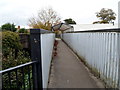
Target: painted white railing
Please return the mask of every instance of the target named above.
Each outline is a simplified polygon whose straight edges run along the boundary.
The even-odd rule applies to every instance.
[[[84,62],[94,73],[96,75],[102,80],[105,82],[106,87],[112,87],[116,88],[120,87],[119,85],[120,73],[119,66],[120,68],[120,57],[119,59],[120,53],[119,55],[120,47],[120,34],[118,30],[113,31],[115,30],[107,31],[108,30],[104,31],[90,31],[78,32],[74,32],[64,33],[63,35],[63,39],[73,50]]]

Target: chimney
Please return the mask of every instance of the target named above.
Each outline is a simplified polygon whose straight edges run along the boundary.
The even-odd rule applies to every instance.
[[[20,30],[20,26],[18,26],[18,30]]]

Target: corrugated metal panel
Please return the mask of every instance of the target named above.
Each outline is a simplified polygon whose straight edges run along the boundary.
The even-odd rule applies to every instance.
[[[82,33],[78,32],[80,33],[64,33],[63,36],[64,41],[82,58],[83,58],[84,62],[88,63],[87,64],[97,76],[101,78],[106,84],[106,86],[117,88],[119,87],[118,84],[119,84],[118,81],[119,77],[118,79],[119,65],[120,67],[119,62],[118,48],[120,48],[119,43],[120,43],[119,38],[120,38],[120,34],[116,32],[94,32]]]

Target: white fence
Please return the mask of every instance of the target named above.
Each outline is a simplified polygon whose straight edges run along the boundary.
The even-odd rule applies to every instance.
[[[46,34],[41,34],[41,51],[42,65],[42,77],[43,81],[42,79],[43,83],[43,88],[47,88],[48,81],[49,77],[50,66],[52,58],[52,54],[54,42],[55,35],[52,33],[44,33]]]
[[[116,88],[120,87],[119,84],[119,79],[120,74],[118,74],[120,71],[119,69],[120,65],[119,52],[120,44],[120,33],[118,32],[97,32],[93,32],[87,31],[89,32],[79,32],[75,33],[75,32],[68,33],[64,33],[63,35],[63,39],[73,50],[85,63],[94,73],[96,75],[102,80],[104,81],[107,87],[112,87]]]

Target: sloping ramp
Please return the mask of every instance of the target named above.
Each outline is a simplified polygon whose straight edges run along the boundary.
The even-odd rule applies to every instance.
[[[49,81],[48,88],[99,88],[97,84],[99,84],[99,82],[96,82],[92,77],[91,79],[91,75],[84,65],[82,63],[71,50],[62,40],[58,40],[59,44],[58,45],[58,55],[54,57],[52,64],[51,71],[50,79]]]

